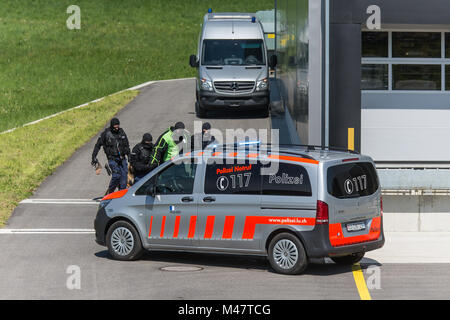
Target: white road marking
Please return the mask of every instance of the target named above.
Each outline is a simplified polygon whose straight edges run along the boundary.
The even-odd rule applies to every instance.
[[[97,201],[95,201],[91,199],[25,199],[20,202],[20,204],[64,204],[93,205],[97,205],[100,203]]]
[[[54,228],[56,229],[0,229],[0,235],[3,234],[94,234],[96,230],[92,229],[58,229]]]

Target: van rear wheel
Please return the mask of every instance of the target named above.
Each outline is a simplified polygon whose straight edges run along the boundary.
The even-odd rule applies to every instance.
[[[361,261],[365,254],[364,252],[359,252],[361,253],[355,253],[350,255],[338,257],[331,257],[331,258],[336,264],[345,265],[352,265],[360,261]]]
[[[305,270],[308,264],[307,256],[304,248],[300,240],[292,234],[288,233],[280,233],[271,240],[268,250],[268,257],[272,268],[278,273],[290,275],[300,274]]]

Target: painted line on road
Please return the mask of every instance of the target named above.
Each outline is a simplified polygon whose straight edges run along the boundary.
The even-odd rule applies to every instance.
[[[0,229],[0,235],[5,234],[95,234],[95,230],[93,229],[58,229],[54,228],[56,229]]]
[[[352,265],[352,271],[355,283],[359,293],[361,300],[371,300],[371,297],[365,281],[365,280],[361,267],[359,263],[355,263],[357,264]]]
[[[99,203],[100,202],[90,199],[25,199],[20,202],[20,204],[69,204],[88,205],[98,205]]]

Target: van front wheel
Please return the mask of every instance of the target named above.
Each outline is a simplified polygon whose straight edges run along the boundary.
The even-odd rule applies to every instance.
[[[273,238],[269,244],[268,253],[269,261],[273,269],[278,273],[292,275],[301,273],[306,269],[308,262],[305,250],[300,240],[292,234],[288,233],[280,233]]]
[[[331,258],[336,264],[345,265],[352,265],[358,262],[363,258],[365,254],[364,252],[359,252],[361,253],[355,253],[350,255],[338,257],[331,257]]]
[[[126,221],[117,221],[110,227],[106,235],[106,242],[110,255],[116,260],[127,261],[136,260],[143,254],[144,250],[141,243],[139,235],[134,226]]]
[[[202,108],[198,102],[197,100],[195,104],[195,108],[196,116],[199,118],[205,118],[206,116],[206,110]]]

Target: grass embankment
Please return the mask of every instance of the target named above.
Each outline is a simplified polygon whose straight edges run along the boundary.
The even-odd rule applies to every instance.
[[[202,19],[210,6],[215,12],[228,11],[256,12],[274,7],[274,0],[207,0],[76,0],[37,0],[31,1],[1,0],[0,14],[0,132],[69,108],[150,80],[190,77],[195,76],[195,70],[188,66],[189,55],[195,53]],[[81,30],[67,30],[66,21],[70,15],[66,11],[71,4],[79,5],[81,12]]]
[[[30,126],[20,128],[10,133],[0,135],[0,227],[4,225],[18,202],[30,196],[35,188],[49,175],[78,149],[103,128],[108,120],[137,95],[139,91],[125,91],[79,109],[68,111],[57,116]]]

